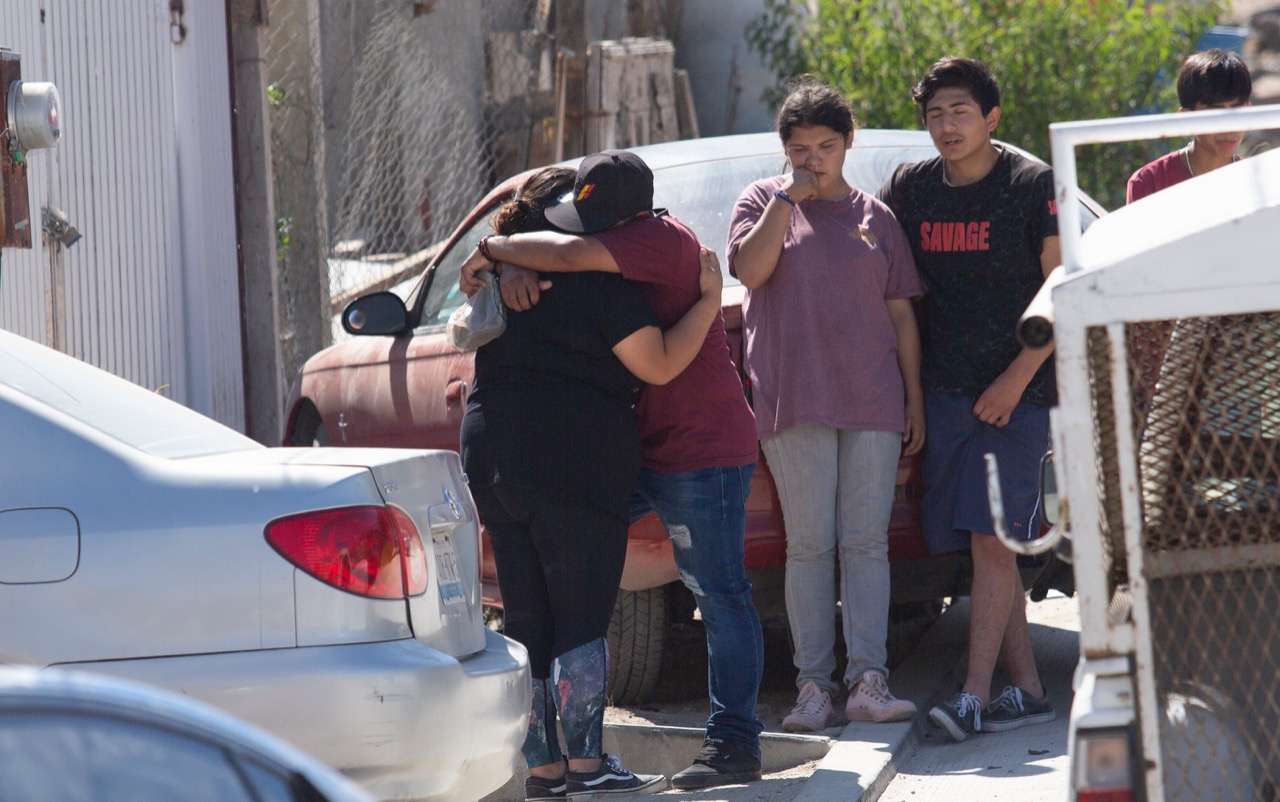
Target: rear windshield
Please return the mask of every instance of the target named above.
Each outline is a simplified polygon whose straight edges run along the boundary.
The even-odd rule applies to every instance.
[[[160,395],[81,361],[15,336],[0,337],[0,384],[76,419],[121,442],[154,456],[180,458],[263,448],[260,444],[211,419]]]

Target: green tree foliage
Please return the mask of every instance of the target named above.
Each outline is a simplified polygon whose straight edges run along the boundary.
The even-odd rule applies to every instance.
[[[776,105],[787,79],[807,72],[819,76],[846,94],[864,127],[922,128],[919,113],[909,94],[910,88],[940,56],[955,54],[988,62],[1001,84],[1003,115],[995,136],[1048,159],[1050,122],[1102,118],[1177,109],[1175,81],[1181,60],[1190,53],[1197,38],[1217,21],[1227,4],[1213,0],[1146,4],[1132,0],[782,0],[765,0],[765,11],[748,26],[748,41],[780,80],[765,96]],[[1081,186],[1110,208],[1123,203],[1125,183],[1130,173],[1162,151],[1159,143],[1135,143],[1081,148],[1078,160]]]

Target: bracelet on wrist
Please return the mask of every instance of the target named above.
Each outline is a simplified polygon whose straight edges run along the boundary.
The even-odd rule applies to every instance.
[[[497,261],[492,256],[489,249],[488,241],[494,235],[486,235],[479,240],[477,244],[477,248],[482,256],[487,260],[491,262]]]
[[[795,208],[797,205],[796,201],[790,197],[787,193],[781,190],[775,190],[773,193],[774,196],[782,200]]]

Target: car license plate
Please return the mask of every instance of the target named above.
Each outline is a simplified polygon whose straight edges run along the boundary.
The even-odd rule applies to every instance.
[[[459,577],[458,562],[455,550],[448,535],[433,536],[433,546],[435,557],[437,580],[442,603],[447,606],[462,604],[465,600],[465,595],[462,583]]]

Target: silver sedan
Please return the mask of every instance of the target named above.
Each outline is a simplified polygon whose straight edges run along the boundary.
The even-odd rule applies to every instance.
[[[273,732],[350,776],[382,799],[478,799],[508,780],[525,733],[530,693],[525,649],[487,628],[482,617],[477,517],[455,452],[389,449],[267,448],[181,405],[21,337],[0,331],[0,424],[6,457],[0,467],[0,647],[40,665],[69,666],[159,685],[208,702]]]

